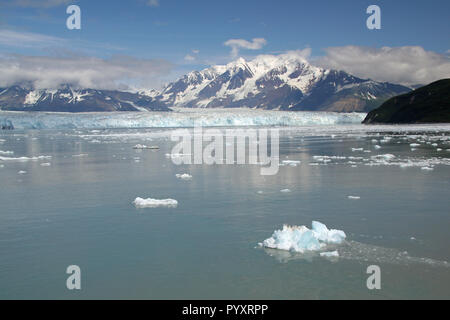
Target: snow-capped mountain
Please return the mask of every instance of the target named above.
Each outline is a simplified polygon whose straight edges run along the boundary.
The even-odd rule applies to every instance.
[[[46,89],[40,90],[36,90],[30,89],[25,86],[17,85],[5,88],[0,88],[0,110],[28,111],[43,111],[66,112],[91,112],[114,111],[169,111],[165,104],[157,101],[148,95],[144,94],[110,90],[82,89],[78,90],[74,89],[68,85],[63,85],[59,89],[53,90]]]
[[[165,87],[160,95],[155,98],[168,106],[209,108],[218,107],[241,107],[288,110],[358,111],[367,111],[373,109],[392,96],[411,90],[404,86],[361,79],[342,71],[330,70],[314,66],[309,63],[300,55],[294,52],[280,55],[261,55],[250,61],[240,58],[226,65],[213,66],[204,70],[192,72]]]
[[[377,107],[390,97],[410,91],[408,87],[358,78],[343,71],[330,70],[311,65],[299,53],[292,52],[279,55],[261,55],[250,61],[240,58],[226,65],[215,65],[201,71],[193,71],[176,81],[165,86],[161,92],[142,89],[136,93],[110,90],[82,89],[75,90],[67,84],[56,90],[34,90],[24,86],[17,85],[6,88],[0,88],[0,110],[52,111],[65,112],[116,111],[170,111],[171,107],[211,108],[218,107],[241,107],[298,111],[335,111],[340,112],[369,111]]]

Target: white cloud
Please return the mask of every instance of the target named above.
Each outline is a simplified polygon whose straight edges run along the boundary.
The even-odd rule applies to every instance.
[[[260,49],[267,44],[267,41],[263,38],[253,38],[251,42],[244,39],[233,39],[227,40],[223,45],[231,47],[231,56],[233,57],[237,57],[240,49],[254,50],[258,50]]]
[[[159,0],[148,0],[147,3],[148,6],[154,7],[158,7],[159,5]]]
[[[40,8],[46,8],[53,7],[65,4],[76,2],[77,1],[69,0],[13,0],[8,3],[15,6],[25,7]]]
[[[19,32],[12,30],[2,29],[0,32],[0,45],[18,47],[44,47],[49,46],[60,45],[66,40],[59,38],[45,35],[41,34],[26,32]]]
[[[187,54],[184,58],[185,61],[191,62],[196,60],[196,58],[194,56]]]
[[[30,83],[37,88],[55,88],[62,84],[66,83],[78,87],[104,89],[114,89],[124,83],[138,83],[143,86],[154,86],[160,84],[160,79],[167,75],[172,69],[172,64],[165,60],[149,59],[140,59],[128,56],[114,56],[108,59],[104,59],[96,57],[71,55],[54,57],[45,56],[7,55],[5,56],[0,56],[0,87],[3,87],[25,82]]]
[[[450,77],[450,57],[431,51],[427,51],[419,46],[387,47],[377,48],[373,48],[354,46],[344,46],[342,47],[331,47],[326,49],[326,56],[318,58],[314,61],[317,65],[328,68],[343,70],[356,76],[364,78],[368,78],[379,81],[385,81],[409,85],[414,84],[426,84],[439,79]]]

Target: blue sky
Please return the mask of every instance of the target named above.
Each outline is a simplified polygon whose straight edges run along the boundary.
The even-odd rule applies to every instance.
[[[173,65],[169,74],[173,77],[194,69],[200,69],[210,64],[227,62],[231,60],[231,48],[223,44],[230,39],[242,39],[250,42],[255,38],[263,38],[265,44],[253,50],[239,48],[239,55],[250,58],[260,53],[273,54],[310,47],[313,57],[327,55],[325,49],[331,47],[355,46],[372,48],[414,46],[448,57],[450,26],[449,18],[450,4],[449,0],[415,1],[395,0],[375,1],[357,0],[275,1],[257,0],[198,1],[162,0],[135,0],[119,1],[85,0],[72,1],[58,0],[5,0],[0,7],[0,30],[26,35],[16,41],[11,41],[11,34],[7,37],[0,35],[0,54],[18,54],[30,56],[55,55],[69,51],[106,59],[114,55],[123,55],[143,59],[162,59]],[[381,7],[382,30],[368,30],[366,26],[366,7],[375,3]],[[68,30],[65,23],[68,16],[65,11],[69,4],[80,5],[82,16],[82,30]],[[29,37],[34,37],[35,41],[30,41]]]

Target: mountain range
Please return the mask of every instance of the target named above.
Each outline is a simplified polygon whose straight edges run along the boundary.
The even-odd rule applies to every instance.
[[[250,61],[240,58],[226,65],[215,65],[200,71],[194,71],[167,85],[160,91],[151,91],[129,92],[110,90],[74,89],[67,84],[56,90],[34,90],[18,85],[0,89],[0,109],[5,110],[52,111],[71,112],[110,111],[170,111],[172,107],[209,108],[251,108],[302,111],[367,112],[379,106],[389,98],[412,90],[401,85],[358,78],[343,71],[332,70],[314,66],[296,52],[277,55],[261,55]]]

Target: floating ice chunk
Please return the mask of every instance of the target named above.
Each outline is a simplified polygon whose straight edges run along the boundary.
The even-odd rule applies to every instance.
[[[352,152],[359,151],[363,151],[363,148],[351,148]]]
[[[348,196],[348,199],[355,200],[359,200],[360,198],[360,196]]]
[[[46,156],[28,157],[20,157],[16,158],[8,157],[1,157],[0,155],[0,160],[3,161],[17,161],[21,162],[30,161],[36,161],[46,159],[51,159],[51,156]]]
[[[292,191],[289,189],[283,189],[281,190],[280,191],[280,192],[285,193],[289,193]]]
[[[89,155],[87,154],[75,154],[77,155],[72,155],[72,157],[77,158],[81,157],[85,157]]]
[[[321,251],[320,256],[325,257],[339,257],[339,254],[337,250],[329,252],[322,252]]]
[[[138,144],[134,146],[133,149],[152,149],[154,150],[159,149],[159,146],[149,146]]]
[[[313,221],[311,230],[304,226],[292,226],[284,225],[282,229],[274,231],[271,237],[263,241],[260,245],[269,248],[298,252],[302,253],[306,251],[317,251],[323,249],[328,244],[340,244],[346,237],[344,232],[340,230],[330,230],[323,224],[317,221]]]
[[[299,252],[310,251],[315,251],[320,250],[322,246],[318,239],[315,237],[313,232],[304,226],[290,226],[284,225],[282,230],[276,230],[271,237],[265,240],[262,245],[265,247],[282,250]]]
[[[431,167],[421,167],[421,170],[428,171],[432,171],[435,169]]]
[[[421,145],[417,143],[411,143],[410,146],[411,147],[413,148],[418,147]]]
[[[319,240],[329,244],[341,244],[346,237],[346,234],[341,230],[330,229],[330,231],[326,226],[326,225],[317,221],[313,221],[312,224],[312,229],[315,235]]]
[[[390,160],[394,159],[395,157],[394,155],[390,154],[384,154],[380,155],[372,156],[371,158],[375,160],[377,159]]]
[[[0,150],[0,155],[12,155],[15,153],[12,151],[4,151]]]
[[[40,165],[44,167],[48,167],[51,166],[51,163],[41,163]]]
[[[135,199],[133,203],[136,207],[137,208],[154,208],[161,207],[176,208],[178,205],[178,201],[173,199],[154,199],[150,198],[144,199],[139,197]]]
[[[437,147],[439,145],[436,143],[430,144],[434,147]]]
[[[18,174],[23,175],[27,173],[27,171],[24,171],[22,170],[18,172]]]
[[[379,145],[374,145],[375,150],[376,149],[380,149],[382,147]]]
[[[283,159],[282,164],[291,166],[295,166],[294,167],[300,164],[301,162],[302,161],[292,160],[284,160]]]
[[[183,174],[176,174],[176,177],[179,179],[184,180],[188,181],[186,180],[190,180],[192,179],[192,175],[185,173]]]
[[[442,148],[437,148],[436,151],[442,151]]]

